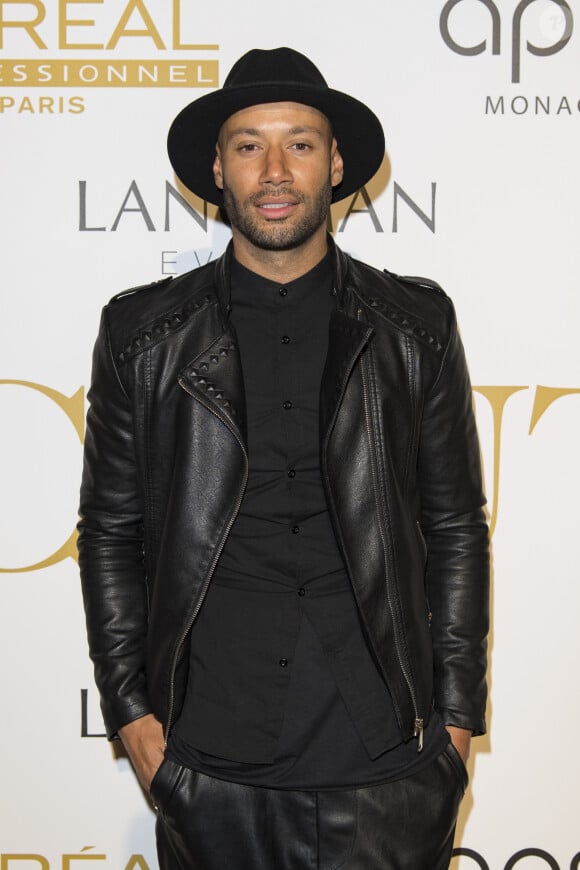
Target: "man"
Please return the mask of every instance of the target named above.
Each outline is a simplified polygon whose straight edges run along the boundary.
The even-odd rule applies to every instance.
[[[95,351],[82,490],[79,550],[91,653],[108,733],[122,738],[142,785],[156,801],[159,862],[163,868],[286,870],[337,868],[432,870],[448,866],[458,805],[464,790],[470,736],[484,731],[488,572],[488,541],[470,387],[451,303],[436,284],[379,272],[342,254],[325,232],[330,203],[353,194],[376,172],[385,150],[381,123],[363,103],[329,88],[316,67],[294,50],[250,51],[235,64],[222,89],[188,105],[173,122],[167,147],[176,173],[194,193],[225,208],[234,237],[225,257],[186,275],[119,295],[105,309]]]

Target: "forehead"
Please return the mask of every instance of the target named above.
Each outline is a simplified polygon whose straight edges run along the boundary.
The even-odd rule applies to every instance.
[[[329,135],[331,130],[330,124],[326,116],[315,108],[304,104],[293,102],[276,102],[255,105],[241,110],[230,116],[224,123],[219,134],[219,138],[233,134],[237,131],[253,130],[258,131],[265,131],[271,128],[283,129],[302,128],[310,128],[324,135]]]

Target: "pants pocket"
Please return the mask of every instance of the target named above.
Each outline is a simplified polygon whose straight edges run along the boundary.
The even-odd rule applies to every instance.
[[[154,807],[159,814],[164,815],[167,809],[183,774],[184,768],[180,765],[165,757],[154,776],[150,786],[150,794]]]
[[[447,758],[448,758],[456,773],[460,783],[463,792],[465,792],[469,782],[469,775],[464,762],[451,740],[450,740],[444,751]]]

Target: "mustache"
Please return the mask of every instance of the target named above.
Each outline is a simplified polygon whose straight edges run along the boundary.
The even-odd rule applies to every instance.
[[[250,195],[247,199],[246,202],[252,205],[258,205],[265,199],[269,199],[273,197],[287,197],[296,202],[305,202],[305,196],[300,192],[288,187],[282,187],[278,189],[271,189],[267,191],[260,191]]]

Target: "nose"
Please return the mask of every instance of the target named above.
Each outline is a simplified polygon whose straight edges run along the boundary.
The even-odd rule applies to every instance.
[[[276,186],[292,182],[292,174],[288,164],[286,153],[282,147],[270,146],[265,153],[263,168],[260,180],[263,183],[268,183]]]

